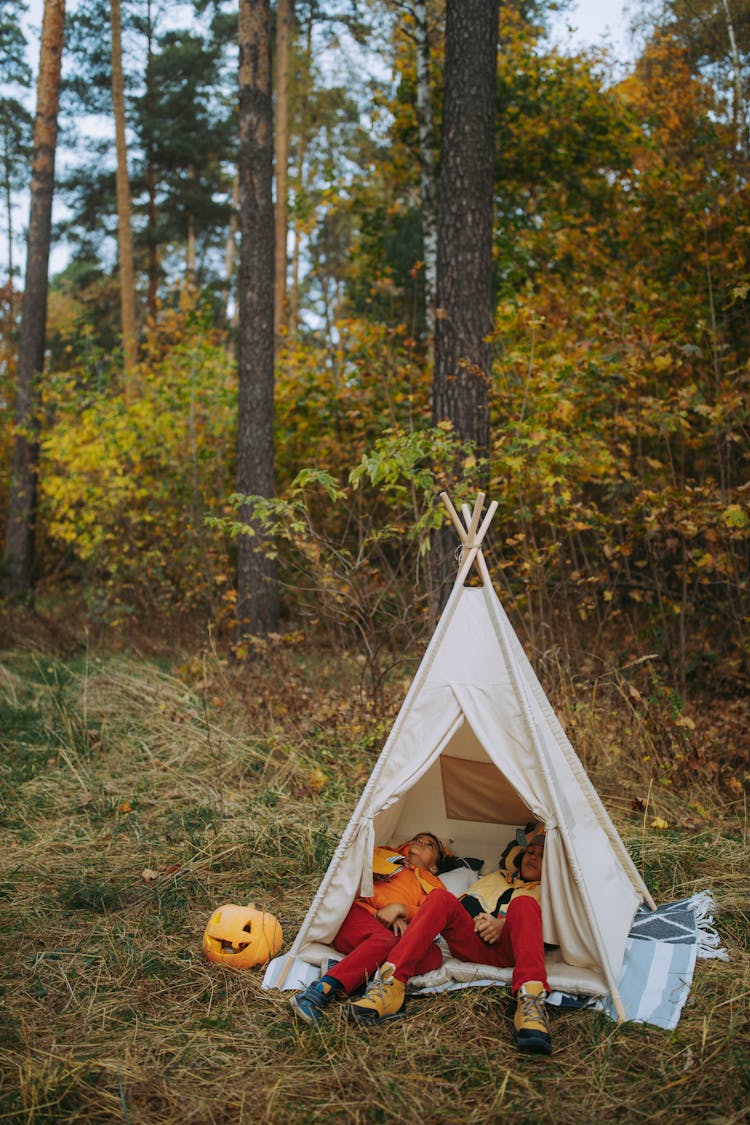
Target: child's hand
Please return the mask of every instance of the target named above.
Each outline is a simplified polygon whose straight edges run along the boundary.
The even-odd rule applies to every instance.
[[[490,914],[484,913],[480,913],[475,917],[474,924],[475,932],[488,944],[494,944],[498,941],[503,929],[505,921],[503,917],[497,918]]]
[[[377,910],[375,917],[378,921],[392,930],[400,937],[406,928],[407,920],[407,909],[405,905],[398,903],[391,903]]]

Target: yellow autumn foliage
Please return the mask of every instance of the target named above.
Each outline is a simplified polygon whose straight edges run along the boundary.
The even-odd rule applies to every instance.
[[[76,371],[57,377],[44,405],[55,421],[45,432],[42,447],[41,506],[46,534],[63,556],[86,572],[119,587],[126,598],[138,589],[142,600],[197,600],[229,569],[219,541],[204,529],[206,511],[216,509],[231,490],[234,456],[234,374],[225,353],[195,332],[187,333],[157,361],[138,371],[141,394],[130,403],[115,388],[99,394],[82,392]]]

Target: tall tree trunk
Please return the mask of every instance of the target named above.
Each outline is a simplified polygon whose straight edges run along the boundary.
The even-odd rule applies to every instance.
[[[147,273],[148,277],[147,292],[147,306],[148,314],[153,318],[157,316],[158,306],[159,260],[158,251],[156,194],[155,181],[156,183],[153,150],[146,153],[147,164],[146,171],[147,205]]]
[[[270,0],[239,0],[239,74],[240,108],[238,168],[239,172],[241,243],[238,295],[239,315],[238,350],[239,402],[238,437],[238,493],[271,497],[274,489],[274,240],[273,179],[273,126],[270,59]],[[240,517],[254,528],[254,536],[239,536],[237,552],[238,590],[237,621],[239,638],[263,635],[275,629],[278,622],[278,587],[275,563],[263,550],[264,538],[261,526],[253,518],[250,505],[240,509]]]
[[[735,132],[741,155],[746,161],[748,153],[748,133],[743,91],[743,72],[738,48],[735,35],[734,26],[728,0],[722,0],[732,61],[733,83],[733,117]]]
[[[275,212],[275,268],[274,325],[276,337],[280,335],[285,313],[287,273],[287,239],[289,120],[289,75],[291,31],[294,15],[294,0],[278,0],[277,6],[276,51],[276,93],[274,131],[274,156],[276,191]]]
[[[292,247],[291,278],[287,301],[287,329],[290,335],[296,335],[298,331],[301,305],[300,286],[302,243],[301,223],[300,218],[295,209],[292,225]],[[303,189],[306,152],[306,140],[301,131],[297,141],[296,150],[295,195],[298,200]]]
[[[191,287],[195,282],[197,253],[196,255],[196,247],[195,219],[193,209],[194,196],[195,166],[191,164],[188,168],[187,175],[190,191],[188,197],[189,212],[187,219],[186,264],[186,281]]]
[[[195,220],[192,213],[188,216],[187,225],[186,266],[186,280],[191,287],[195,284],[196,266],[197,257],[196,253],[197,249],[196,243],[195,224]]]
[[[441,170],[439,189],[438,261],[433,422],[450,421],[459,441],[473,443],[477,458],[485,462],[489,453],[489,395],[491,372],[490,336],[493,325],[492,246],[493,242],[493,178],[498,25],[498,0],[448,0],[446,12],[444,99]],[[439,581],[438,601],[442,602],[453,572],[454,533],[446,528],[446,536],[439,536],[435,563]]]
[[[287,304],[287,329],[292,334],[296,334],[299,324],[300,304],[300,263],[302,248],[301,222],[299,207],[295,207],[293,223],[292,275]],[[296,168],[294,182],[295,200],[299,203],[305,188],[305,168],[307,148],[308,106],[307,84],[302,81],[297,104],[298,137],[295,149],[295,160]],[[308,61],[312,59],[312,40],[313,14],[310,10],[307,20],[305,40],[305,56]]]
[[[65,0],[45,0],[44,8],[34,131],[25,288],[23,296],[14,421],[15,425],[6,544],[6,557],[11,586],[16,593],[30,593],[33,583],[38,461],[39,383],[44,364],[49,257],[61,66],[65,18]]]
[[[237,305],[236,300],[230,317],[230,306],[235,269],[236,253],[236,239],[239,226],[239,174],[235,173],[232,183],[232,191],[228,233],[225,247],[223,300],[224,318],[227,325],[232,331],[236,330],[237,324]],[[230,355],[234,352],[233,342],[230,337],[229,346]]]
[[[147,203],[147,273],[148,277],[147,298],[148,315],[155,319],[157,313],[159,271],[155,174],[154,144],[152,132],[154,92],[153,55],[154,25],[152,11],[152,0],[148,0],[147,7],[146,33],[147,37],[147,58],[145,88],[148,128],[145,144]]]
[[[422,211],[423,247],[425,266],[425,318],[428,337],[433,338],[435,327],[435,299],[437,276],[437,201],[434,132],[430,76],[430,49],[426,0],[415,0],[414,9],[417,74],[417,110],[419,133],[420,178]]]
[[[4,179],[3,188],[5,197],[6,219],[6,234],[8,250],[7,255],[8,299],[8,332],[12,332],[14,327],[15,304],[14,299],[14,277],[13,240],[14,236],[13,225],[12,190],[11,174],[12,170],[12,161],[9,123],[3,122],[3,165]]]
[[[135,290],[132,239],[130,192],[127,155],[124,89],[124,79],[122,61],[122,29],[120,0],[110,0],[112,84],[112,91],[117,161],[116,174],[116,187],[118,222],[118,243],[121,317],[126,399],[131,399],[135,393],[134,370],[137,359],[137,347],[135,317]]]

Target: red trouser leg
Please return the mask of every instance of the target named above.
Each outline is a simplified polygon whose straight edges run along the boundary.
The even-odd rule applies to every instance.
[[[347,955],[328,971],[328,975],[339,981],[346,991],[350,992],[372,977],[380,966],[390,958],[390,953],[397,941],[397,935],[362,907],[355,904],[349,911],[333,941],[334,949]],[[418,959],[416,973],[422,973],[438,967],[442,960],[439,948],[430,942]]]
[[[512,989],[515,993],[526,981],[540,981],[547,992],[549,991],[545,968],[541,909],[537,901],[525,895],[512,901],[509,907],[504,928],[499,942],[511,955],[514,968],[512,980]]]
[[[500,939],[494,944],[486,944],[474,930],[474,921],[456,898],[446,890],[436,890],[430,892],[404,934],[392,948],[389,959],[396,967],[395,976],[404,982],[423,971],[420,966],[425,950],[438,934],[442,934],[453,956],[465,961],[502,967],[514,966],[512,985],[514,992],[527,980],[540,980],[547,991],[540,907],[531,897],[520,897],[511,902]]]

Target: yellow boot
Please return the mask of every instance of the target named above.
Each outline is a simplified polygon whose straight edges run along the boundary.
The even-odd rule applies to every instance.
[[[385,962],[370,983],[361,999],[350,1003],[348,1007],[348,1019],[361,1024],[369,1024],[382,1022],[404,1014],[405,1004],[405,984],[395,978],[394,973],[395,966],[389,962]]]
[[[521,986],[517,993],[517,1007],[514,1019],[513,1037],[519,1051],[549,1055],[551,1051],[551,1038],[549,1022],[545,1007],[546,992],[539,981],[528,981]]]

